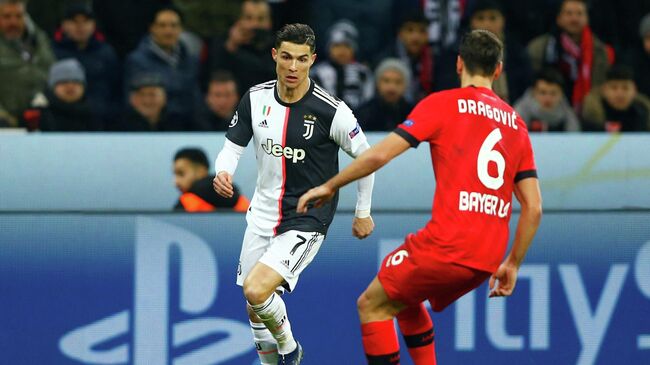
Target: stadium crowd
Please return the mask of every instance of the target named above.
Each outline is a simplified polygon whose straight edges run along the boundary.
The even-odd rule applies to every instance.
[[[650,2],[641,0],[546,0],[526,1],[504,0],[246,0],[242,1],[210,0],[72,1],[36,0],[0,0],[0,128],[22,128],[32,131],[225,131],[241,96],[251,86],[275,78],[275,67],[270,51],[274,43],[274,31],[287,22],[309,23],[316,31],[318,60],[310,76],[321,86],[345,101],[354,111],[366,131],[390,131],[404,120],[414,104],[430,93],[459,86],[455,60],[461,35],[469,29],[487,29],[498,35],[505,44],[504,73],[494,84],[495,93],[515,106],[532,131],[650,131],[650,43]]]

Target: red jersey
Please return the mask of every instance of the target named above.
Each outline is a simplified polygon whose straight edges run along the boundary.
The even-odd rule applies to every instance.
[[[525,123],[507,103],[503,101],[490,89],[471,86],[432,94],[418,103],[406,120],[395,131],[414,147],[424,141],[429,142],[436,184],[431,219],[423,229],[408,238],[416,250],[421,250],[444,261],[452,262],[485,271],[494,272],[498,268],[507,248],[514,184],[521,179],[537,176],[532,148]]]

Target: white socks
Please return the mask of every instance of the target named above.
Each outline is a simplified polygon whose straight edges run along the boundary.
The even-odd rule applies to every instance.
[[[283,355],[291,352],[296,349],[297,344],[293,337],[290,324],[286,312],[285,304],[278,294],[273,293],[264,303],[257,305],[248,304],[264,323],[277,342],[278,349],[278,353]]]
[[[278,360],[278,356],[277,343],[273,336],[263,323],[257,323],[249,321],[253,335],[258,355],[262,365],[276,365]]]

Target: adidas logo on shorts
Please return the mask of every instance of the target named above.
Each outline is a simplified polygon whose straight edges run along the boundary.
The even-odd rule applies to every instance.
[[[282,260],[281,262],[285,267],[289,268],[290,264],[289,260]]]

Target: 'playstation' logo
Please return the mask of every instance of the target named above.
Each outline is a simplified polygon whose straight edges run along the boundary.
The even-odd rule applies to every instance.
[[[59,347],[63,354],[84,364],[181,365],[216,365],[233,359],[253,349],[252,345],[241,345],[249,343],[250,330],[247,324],[225,318],[205,317],[191,319],[176,323],[170,323],[170,303],[178,302],[182,313],[197,316],[209,310],[215,302],[218,288],[217,261],[210,247],[196,235],[172,225],[148,218],[138,217],[136,226],[134,302],[132,310],[124,310],[92,323],[70,331],[61,338]],[[178,300],[170,300],[170,253],[173,249],[180,260],[180,291]],[[202,338],[226,333],[226,337],[170,359],[170,350],[187,345]],[[102,346],[128,333],[132,333],[132,342],[119,344],[109,348]]]

